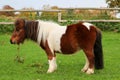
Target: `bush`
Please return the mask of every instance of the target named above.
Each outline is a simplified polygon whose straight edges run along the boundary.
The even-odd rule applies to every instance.
[[[49,20],[55,21],[55,23],[58,19],[58,14],[55,12],[42,12],[42,14],[41,15],[37,17],[37,19],[46,20],[48,21]]]
[[[94,22],[92,23],[103,31],[109,31],[120,32],[120,24],[118,23],[114,23],[100,22],[101,23],[95,22],[97,23]],[[14,25],[10,24],[12,25],[5,25],[1,24],[0,27],[0,33],[11,33],[13,31],[14,27]],[[63,23],[58,23],[61,25],[68,25],[76,23],[77,22],[71,22],[69,19],[68,21]]]
[[[13,25],[6,25],[0,24],[0,33],[11,33],[12,32],[14,28],[13,29]]]
[[[94,24],[103,31],[109,31],[120,32],[120,24],[117,22],[99,22],[101,23],[95,22],[97,23],[92,23]]]

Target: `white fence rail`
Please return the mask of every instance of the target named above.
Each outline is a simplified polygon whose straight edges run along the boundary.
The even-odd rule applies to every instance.
[[[62,10],[0,10],[0,12],[60,12]]]
[[[14,22],[0,22],[0,24],[14,24]]]
[[[84,10],[120,10],[120,8],[58,8],[61,10],[66,10],[71,9]]]

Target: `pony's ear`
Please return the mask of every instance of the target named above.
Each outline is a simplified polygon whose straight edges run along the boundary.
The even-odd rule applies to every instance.
[[[25,19],[19,18],[17,20],[16,18],[15,24],[14,22],[15,27],[20,28],[20,29],[24,27],[25,25]]]
[[[17,22],[21,22],[21,21],[25,23],[26,19],[24,18],[18,18],[14,21]]]

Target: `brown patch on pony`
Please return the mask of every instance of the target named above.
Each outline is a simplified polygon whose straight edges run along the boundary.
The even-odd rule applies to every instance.
[[[63,54],[71,54],[75,52],[80,49],[82,49],[87,57],[89,61],[90,65],[89,63],[89,68],[94,68],[94,64],[95,64],[95,68],[98,69],[102,69],[104,65],[103,64],[103,58],[102,47],[101,36],[101,32],[98,28],[93,25],[90,26],[90,29],[88,29],[84,24],[83,26],[83,22],[78,22],[80,23],[69,25],[67,28],[66,33],[62,36],[61,41],[61,50]]]
[[[94,45],[96,37],[96,28],[93,26],[90,27],[90,30],[88,30],[82,23],[84,22],[79,22],[79,23],[71,25],[68,26],[65,34],[62,36],[61,41],[61,51],[66,54],[74,53],[76,51],[81,48],[82,49],[89,48],[87,47],[92,48],[94,47],[90,45]]]
[[[89,63],[89,68],[93,69],[94,67],[94,56],[93,51],[94,45],[96,38],[96,28],[94,26],[90,26],[90,30],[87,29],[86,26],[83,25],[81,21],[80,23],[74,24],[67,27],[66,33],[62,36],[61,41],[61,51],[65,54],[69,54],[73,53],[79,49],[81,49],[85,52],[85,56],[86,55],[88,59],[90,64]]]
[[[66,31],[64,35],[62,36],[61,41],[61,45],[60,43],[61,47],[61,50],[63,54],[70,54],[75,52],[76,50],[77,52],[78,44],[76,38],[75,34],[76,36],[76,29],[77,31],[76,25],[71,25],[69,26],[68,26]]]

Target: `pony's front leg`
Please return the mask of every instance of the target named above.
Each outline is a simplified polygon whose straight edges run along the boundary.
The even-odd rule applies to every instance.
[[[47,73],[51,73],[55,71],[57,68],[56,60],[56,56],[54,52],[51,48],[50,46],[49,48],[47,41],[46,44],[45,49],[48,59],[49,67]]]
[[[57,69],[56,58],[57,57],[53,57],[53,58],[48,60],[49,64],[49,67],[47,73],[51,73],[55,71]]]

